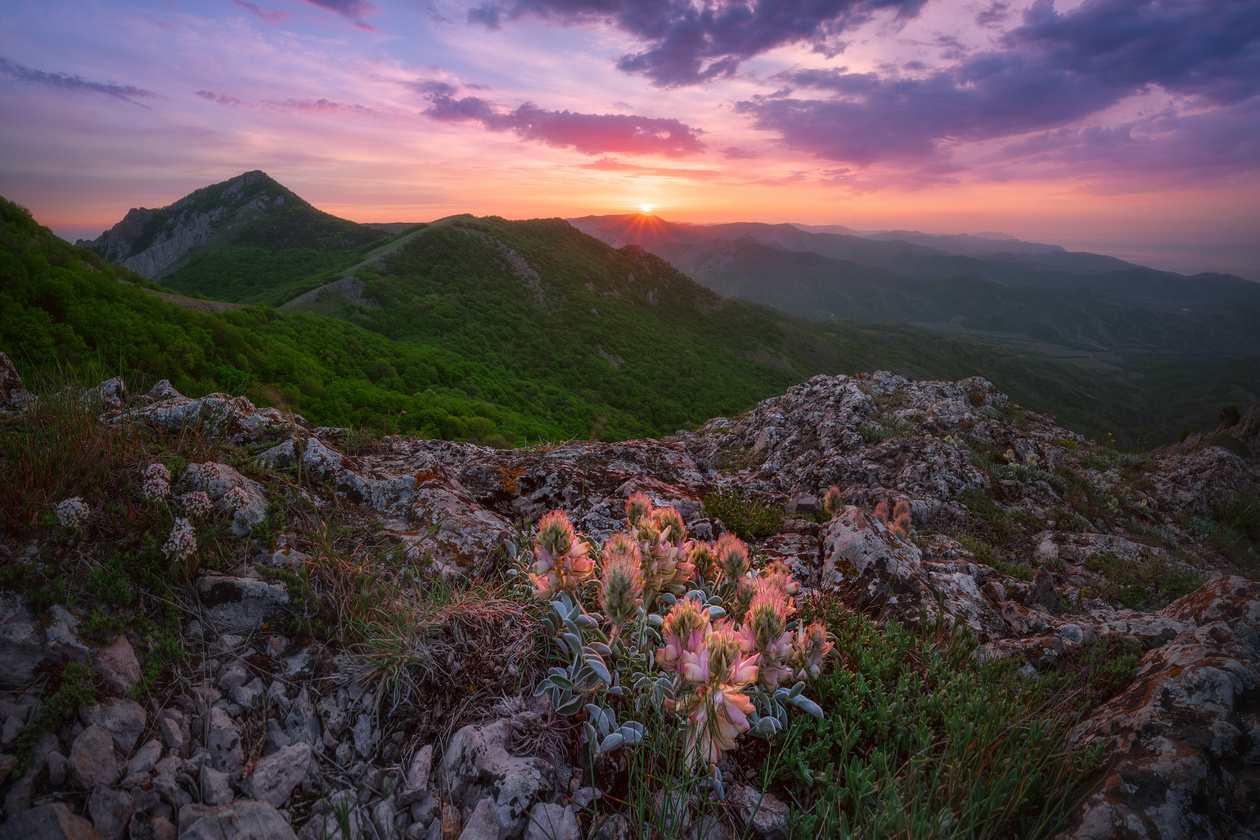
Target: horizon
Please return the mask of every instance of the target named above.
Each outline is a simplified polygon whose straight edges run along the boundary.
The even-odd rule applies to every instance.
[[[782,0],[722,0],[701,10],[682,0],[646,5],[629,0],[438,0],[423,9],[398,0],[105,1],[92,5],[21,0],[6,7],[0,37],[0,194],[30,208],[38,220],[71,241],[98,237],[133,207],[164,207],[195,189],[260,168],[323,211],[358,222],[430,220],[458,213],[524,218],[622,214],[647,206],[665,220],[702,224],[752,221],[950,234],[997,230],[1017,238],[1118,257],[1187,275],[1212,270],[1260,281],[1260,146],[1260,91],[1254,83],[1260,6],[1240,0],[1197,0],[1175,4],[1127,0],[833,0],[801,9]]]

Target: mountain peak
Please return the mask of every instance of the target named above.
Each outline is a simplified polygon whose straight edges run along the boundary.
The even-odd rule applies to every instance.
[[[237,244],[273,251],[285,247],[310,247],[319,249],[331,229],[344,236],[344,228],[360,229],[359,225],[321,212],[262,170],[251,170],[222,182],[200,188],[162,208],[131,208],[122,220],[94,240],[79,240],[76,244],[152,279],[164,278],[188,263],[194,250],[229,237]],[[351,232],[351,238],[367,241],[385,235],[377,230],[358,236]]]

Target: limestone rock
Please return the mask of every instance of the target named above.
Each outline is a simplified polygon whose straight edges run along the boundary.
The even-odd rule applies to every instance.
[[[95,829],[104,840],[121,840],[127,827],[133,812],[133,804],[130,796],[125,791],[113,790],[103,785],[98,785],[93,790],[88,802],[88,811]]]
[[[101,726],[86,727],[75,740],[71,748],[67,768],[70,780],[76,787],[89,791],[99,784],[104,785],[112,785],[119,777],[118,759],[114,749],[113,737],[110,731]]]
[[[483,726],[465,726],[454,735],[447,746],[440,765],[441,779],[451,801],[459,808],[471,809],[483,802],[488,803],[495,822],[505,833],[516,833],[524,829],[527,814],[537,801],[555,789],[557,781],[554,766],[541,759],[513,755],[509,750],[512,734],[512,720],[502,719]]]
[[[147,725],[147,716],[142,706],[133,700],[118,698],[112,698],[93,705],[85,706],[80,709],[80,715],[89,726],[100,726],[109,732],[117,749],[124,754],[130,754]]]
[[[87,819],[74,815],[64,803],[54,803],[24,811],[15,815],[0,827],[0,840],[100,840],[100,836]]]
[[[278,808],[284,806],[295,787],[306,777],[311,765],[313,754],[311,747],[303,742],[282,748],[275,753],[258,760],[249,782],[249,792],[255,799],[267,802]]]
[[[288,594],[283,586],[253,579],[218,575],[205,575],[197,579],[197,591],[210,623],[222,630],[251,631],[289,604]]]
[[[280,813],[268,803],[246,800],[242,800],[219,808],[195,821],[184,831],[180,833],[180,840],[296,840],[296,835]]]

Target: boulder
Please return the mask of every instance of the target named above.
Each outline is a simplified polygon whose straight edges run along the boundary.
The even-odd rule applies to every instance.
[[[91,822],[84,818],[76,815],[63,803],[53,803],[24,811],[15,815],[0,827],[0,840],[101,840],[101,836],[94,829]]]
[[[440,765],[442,782],[452,804],[466,811],[482,807],[479,803],[487,803],[495,823],[505,836],[517,834],[524,830],[528,813],[535,803],[556,789],[557,779],[554,767],[544,759],[513,755],[508,748],[512,737],[512,721],[507,718],[480,726],[467,726],[459,730],[448,743]]]
[[[219,575],[205,575],[197,579],[197,592],[209,623],[221,631],[251,631],[275,615],[290,603],[284,586],[254,579]]]
[[[181,840],[297,840],[295,833],[281,814],[269,803],[243,800],[215,808],[192,823],[179,836]]]

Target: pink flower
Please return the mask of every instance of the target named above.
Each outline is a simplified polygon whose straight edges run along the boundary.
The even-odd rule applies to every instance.
[[[603,569],[600,593],[601,605],[609,621],[617,628],[636,618],[641,600],[644,582],[641,571],[642,560],[639,546],[624,533],[613,534],[606,542],[602,551]]]
[[[656,660],[663,668],[681,673],[687,661],[686,656],[697,652],[703,647],[705,638],[711,629],[707,611],[702,605],[688,597],[679,600],[665,617],[662,629],[662,634],[665,646],[657,651]]]
[[[571,523],[563,511],[555,510],[542,517],[535,540],[535,560],[529,576],[534,586],[534,596],[545,601],[561,591],[574,591],[594,573],[594,561],[587,557],[590,546],[586,541],[578,539]]]
[[[756,588],[741,631],[741,650],[746,653],[755,653],[759,655],[759,678],[762,683],[771,689],[776,688],[780,681],[792,674],[787,662],[790,652],[792,634],[786,630],[788,611],[788,598],[774,582],[762,577],[756,583]]]

